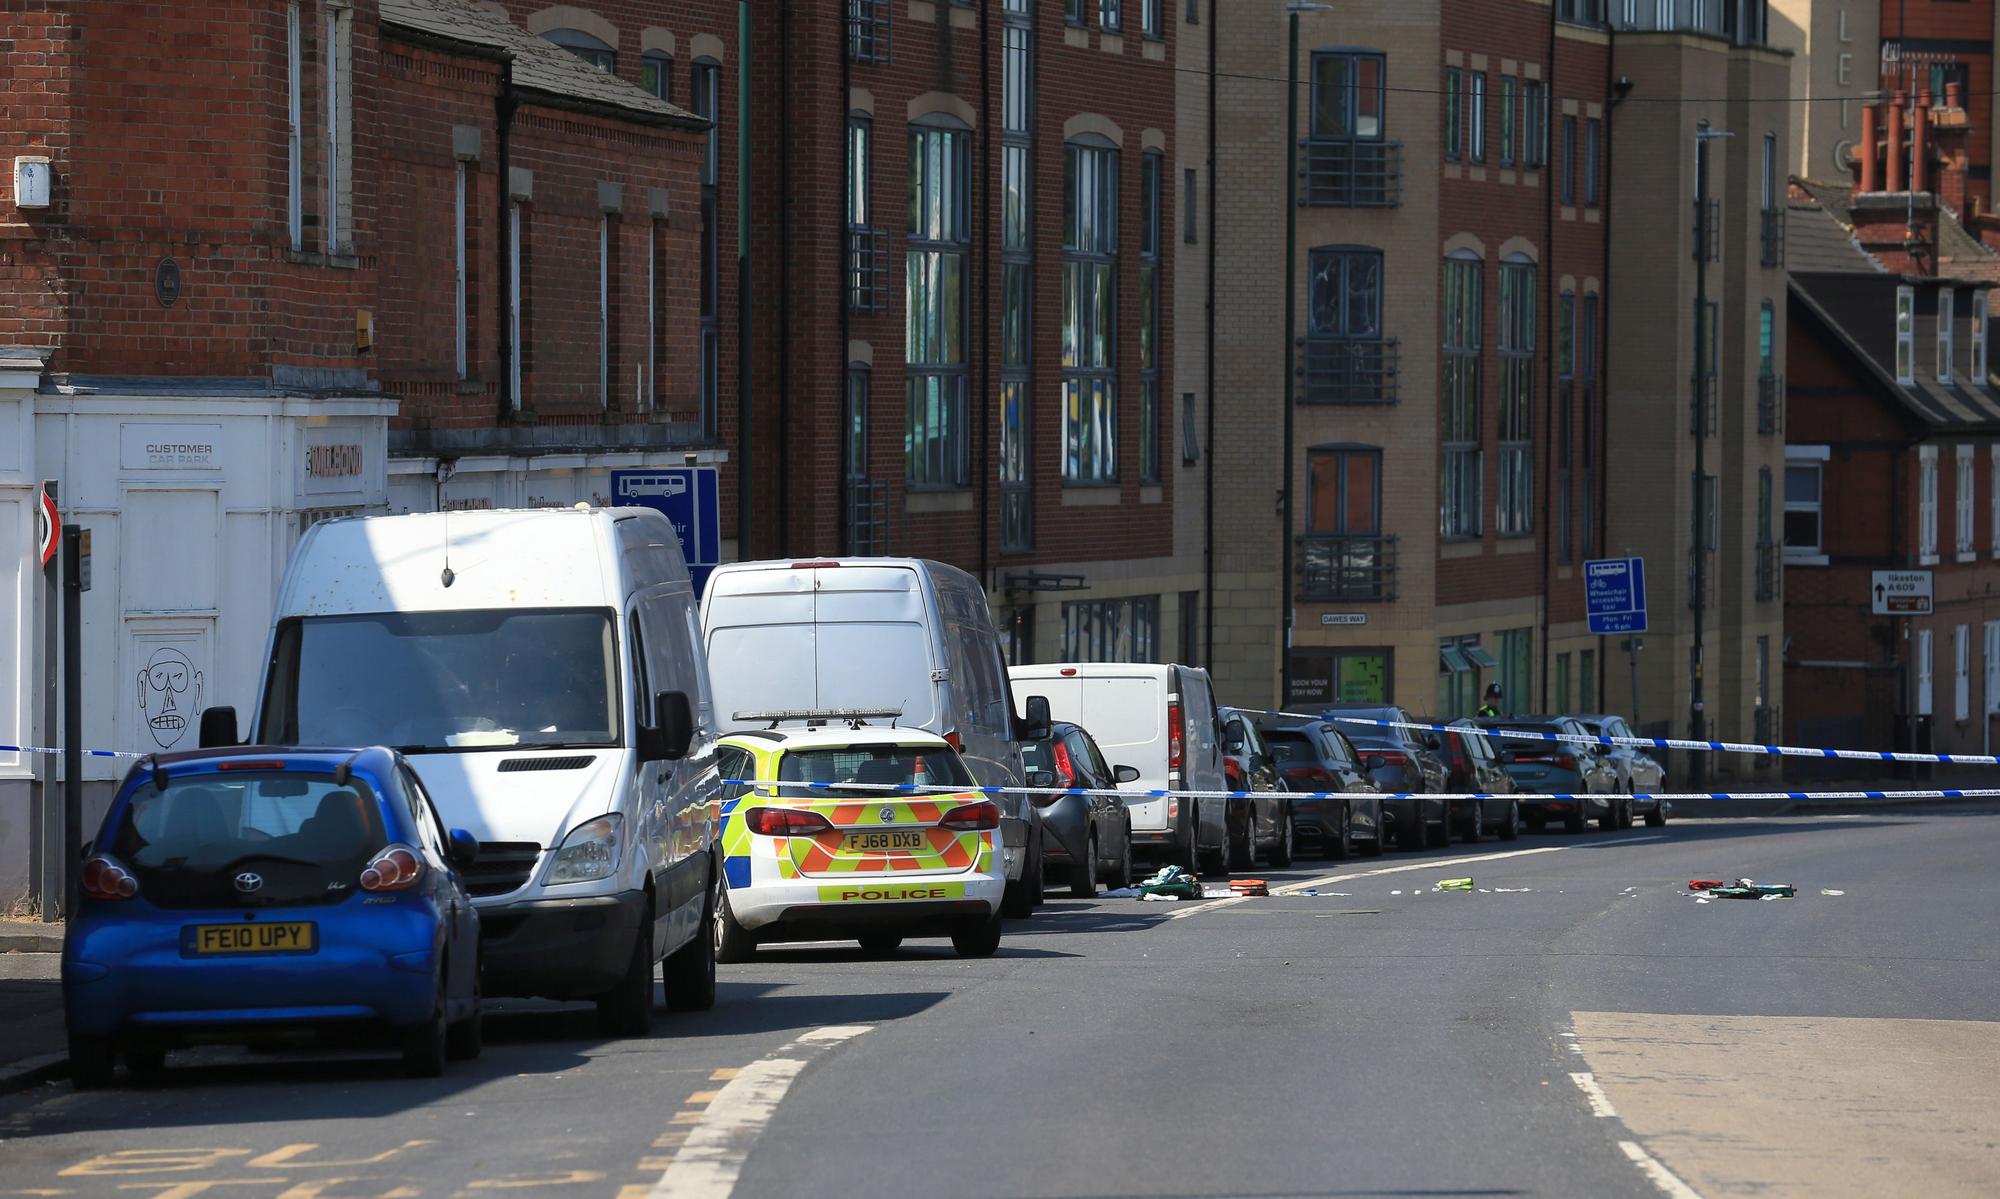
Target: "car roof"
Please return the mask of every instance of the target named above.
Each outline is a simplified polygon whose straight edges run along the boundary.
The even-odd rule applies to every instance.
[[[720,740],[754,744],[767,751],[805,750],[856,746],[913,747],[929,749],[950,748],[943,738],[921,729],[865,725],[853,729],[840,721],[827,725],[781,725],[778,729],[741,731],[727,735]]]

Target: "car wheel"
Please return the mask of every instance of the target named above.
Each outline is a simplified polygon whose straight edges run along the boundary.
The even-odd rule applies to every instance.
[[[718,885],[718,897],[713,922],[713,940],[715,961],[725,964],[739,964],[753,959],[757,943],[754,935],[738,923],[731,908],[728,885],[725,879]]]
[[[1387,837],[1383,816],[1378,806],[1377,812],[1374,837],[1361,843],[1360,852],[1364,857],[1379,858],[1387,848]],[[1343,818],[1351,844],[1353,818],[1351,801],[1342,801],[1345,809]]]
[[[1607,810],[1604,815],[1598,818],[1598,826],[1601,831],[1615,831],[1623,827],[1621,816],[1623,808],[1623,801],[1621,797],[1611,796],[1606,799]]]
[[[1655,800],[1655,807],[1645,815],[1644,820],[1645,825],[1650,828],[1664,827],[1667,822],[1666,803],[1662,800]]]
[[[990,957],[996,952],[1002,937],[1001,918],[997,914],[990,918],[976,918],[965,920],[953,929],[951,938],[954,949],[960,957]]]
[[[1461,829],[1460,840],[1467,843],[1480,843],[1484,838],[1484,809],[1485,801],[1481,800],[1470,800],[1471,816]]]
[[[669,954],[662,964],[662,978],[668,1009],[679,1012],[705,1011],[713,1008],[716,998],[716,958],[714,938],[698,932],[680,948]],[[711,888],[706,893],[702,926],[707,926],[712,920],[715,891]]]
[[[471,1060],[479,1057],[483,1049],[483,1022],[482,1007],[483,989],[475,969],[470,1013],[464,1018],[451,1024],[447,1031],[447,1054],[454,1060]]]
[[[1280,807],[1278,819],[1279,829],[1276,842],[1270,856],[1271,866],[1278,868],[1287,868],[1293,864],[1295,857],[1295,834],[1293,824],[1293,815],[1289,803],[1282,803]]]
[[[1437,848],[1448,848],[1453,842],[1453,831],[1449,808],[1449,801],[1439,801],[1443,808],[1442,817],[1434,830],[1430,829],[1427,821],[1420,821],[1420,826],[1426,829],[1426,834],[1430,845]],[[1421,814],[1421,802],[1418,808]]]
[[[166,1051],[161,1047],[127,1047],[122,1054],[128,1072],[148,1083],[157,1083],[165,1068]]]
[[[112,1083],[116,1060],[115,1045],[110,1038],[71,1033],[68,1038],[68,1058],[70,1075],[74,1086],[79,1090],[99,1089]]]
[[[1253,803],[1246,806],[1241,835],[1231,837],[1227,857],[1228,868],[1232,871],[1249,871],[1254,869],[1256,853],[1256,829],[1257,825],[1255,807]]]
[[[444,982],[442,972],[435,988],[432,1016],[427,1021],[405,1030],[402,1035],[402,1059],[405,1073],[411,1077],[434,1078],[443,1074],[448,1056],[449,1033],[446,1018]]]
[[[863,951],[871,955],[886,956],[897,952],[905,939],[901,934],[878,931],[872,931],[861,935],[857,939]]]
[[[1134,881],[1134,852],[1129,821],[1124,826],[1122,837],[1122,850],[1117,871],[1113,878],[1113,884],[1116,889],[1130,889]]]
[[[1408,851],[1417,851],[1426,848],[1427,839],[1425,823],[1422,818],[1421,800],[1413,800],[1413,817],[1409,822],[1398,821],[1396,832],[1397,849]]]
[[[1033,849],[1033,870],[1030,889],[1030,909],[1037,908],[1043,905],[1047,899],[1046,876],[1046,859],[1038,839]]]
[[[1069,889],[1071,898],[1093,899],[1096,895],[1098,847],[1098,837],[1094,828],[1087,833],[1086,852],[1082,859],[1072,863],[1069,872]]]
[[[1564,823],[1566,830],[1571,833],[1583,833],[1588,825],[1588,820],[1585,810],[1585,803],[1581,801],[1571,801],[1570,811],[1566,815]]]
[[[641,1037],[650,1034],[652,1025],[654,959],[652,955],[653,903],[651,898],[641,909],[639,925],[625,972],[611,990],[596,999],[597,1021],[600,1032],[608,1036]]]
[[[1340,805],[1336,820],[1336,827],[1326,839],[1325,856],[1333,860],[1344,861],[1350,858],[1354,852],[1352,807],[1349,801],[1338,801]]]
[[[1507,804],[1505,817],[1499,828],[1499,838],[1503,841],[1512,841],[1517,840],[1520,834],[1520,826],[1521,820],[1518,801],[1510,800]]]
[[[1043,867],[1038,847],[1030,847],[1023,850],[1023,862],[1019,879],[1007,883],[1003,892],[1001,914],[1007,918],[1021,919],[1030,917],[1039,900],[1038,894],[1042,885],[1041,872]]]

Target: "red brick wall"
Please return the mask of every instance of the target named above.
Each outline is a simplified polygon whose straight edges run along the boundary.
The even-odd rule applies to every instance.
[[[1996,27],[1993,0],[1882,0],[1880,27],[1883,41],[1949,41],[1957,44],[1947,56],[1966,65],[1968,77],[1965,102],[1974,132],[1964,143],[1973,179],[1968,180],[1967,189],[1990,209],[1992,192],[1989,174],[1992,163],[1991,123],[2000,112],[2000,104],[1996,104],[1994,62],[1991,47]],[[1917,89],[1928,87],[1928,64],[1917,65]],[[1934,104],[1943,105],[1944,96],[1933,96]],[[1907,68],[1897,79],[1908,79]]]

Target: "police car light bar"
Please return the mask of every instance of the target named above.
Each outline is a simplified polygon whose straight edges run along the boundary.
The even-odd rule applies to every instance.
[[[902,709],[839,708],[835,709],[796,709],[739,711],[734,714],[733,719],[746,722],[769,722],[774,727],[783,722],[814,722],[845,721],[855,725],[870,719],[888,719],[893,721],[902,715]]]

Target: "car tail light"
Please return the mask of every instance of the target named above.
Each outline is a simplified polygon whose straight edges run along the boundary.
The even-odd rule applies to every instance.
[[[1320,766],[1295,766],[1286,768],[1285,774],[1287,778],[1292,780],[1328,786],[1334,785],[1338,781],[1331,772]]]
[[[990,801],[979,801],[961,805],[946,812],[938,823],[939,827],[955,831],[979,831],[997,829],[1000,822],[1000,810],[997,804]]]
[[[810,569],[837,568],[842,565],[839,561],[813,561],[795,562],[791,564],[791,569]]]
[[[139,889],[138,880],[117,861],[107,856],[99,855],[86,862],[81,873],[81,887],[90,898],[101,900],[117,900],[128,899],[136,895]]]
[[[1409,764],[1409,759],[1407,755],[1401,752],[1383,750],[1381,751],[1372,751],[1370,756],[1375,757],[1379,763],[1385,765],[1404,766]]]
[[[1233,756],[1225,756],[1224,760],[1226,780],[1234,785],[1230,788],[1240,790],[1243,777],[1243,773],[1240,759]]]
[[[1078,670],[1073,667],[1063,667],[1059,672],[1062,677],[1074,677],[1078,675]]]
[[[1057,741],[1052,746],[1053,760],[1059,784],[1064,787],[1075,787],[1076,777],[1071,756],[1063,742]]]
[[[270,760],[232,760],[216,764],[219,771],[247,770],[285,770],[287,765],[284,761]]]
[[[364,869],[360,877],[360,884],[363,890],[371,892],[399,891],[413,886],[422,875],[423,864],[415,850],[405,845],[395,844],[389,846],[376,855]]]
[[[1578,762],[1574,755],[1567,753],[1562,753],[1555,759],[1556,763],[1561,769],[1574,770],[1578,768]]]
[[[1168,704],[1168,744],[1169,768],[1175,770],[1182,768],[1184,760],[1184,732],[1181,719],[1181,709],[1178,702]]]
[[[753,833],[769,836],[810,836],[832,829],[831,823],[820,813],[787,808],[755,807],[744,814],[745,823]]]

